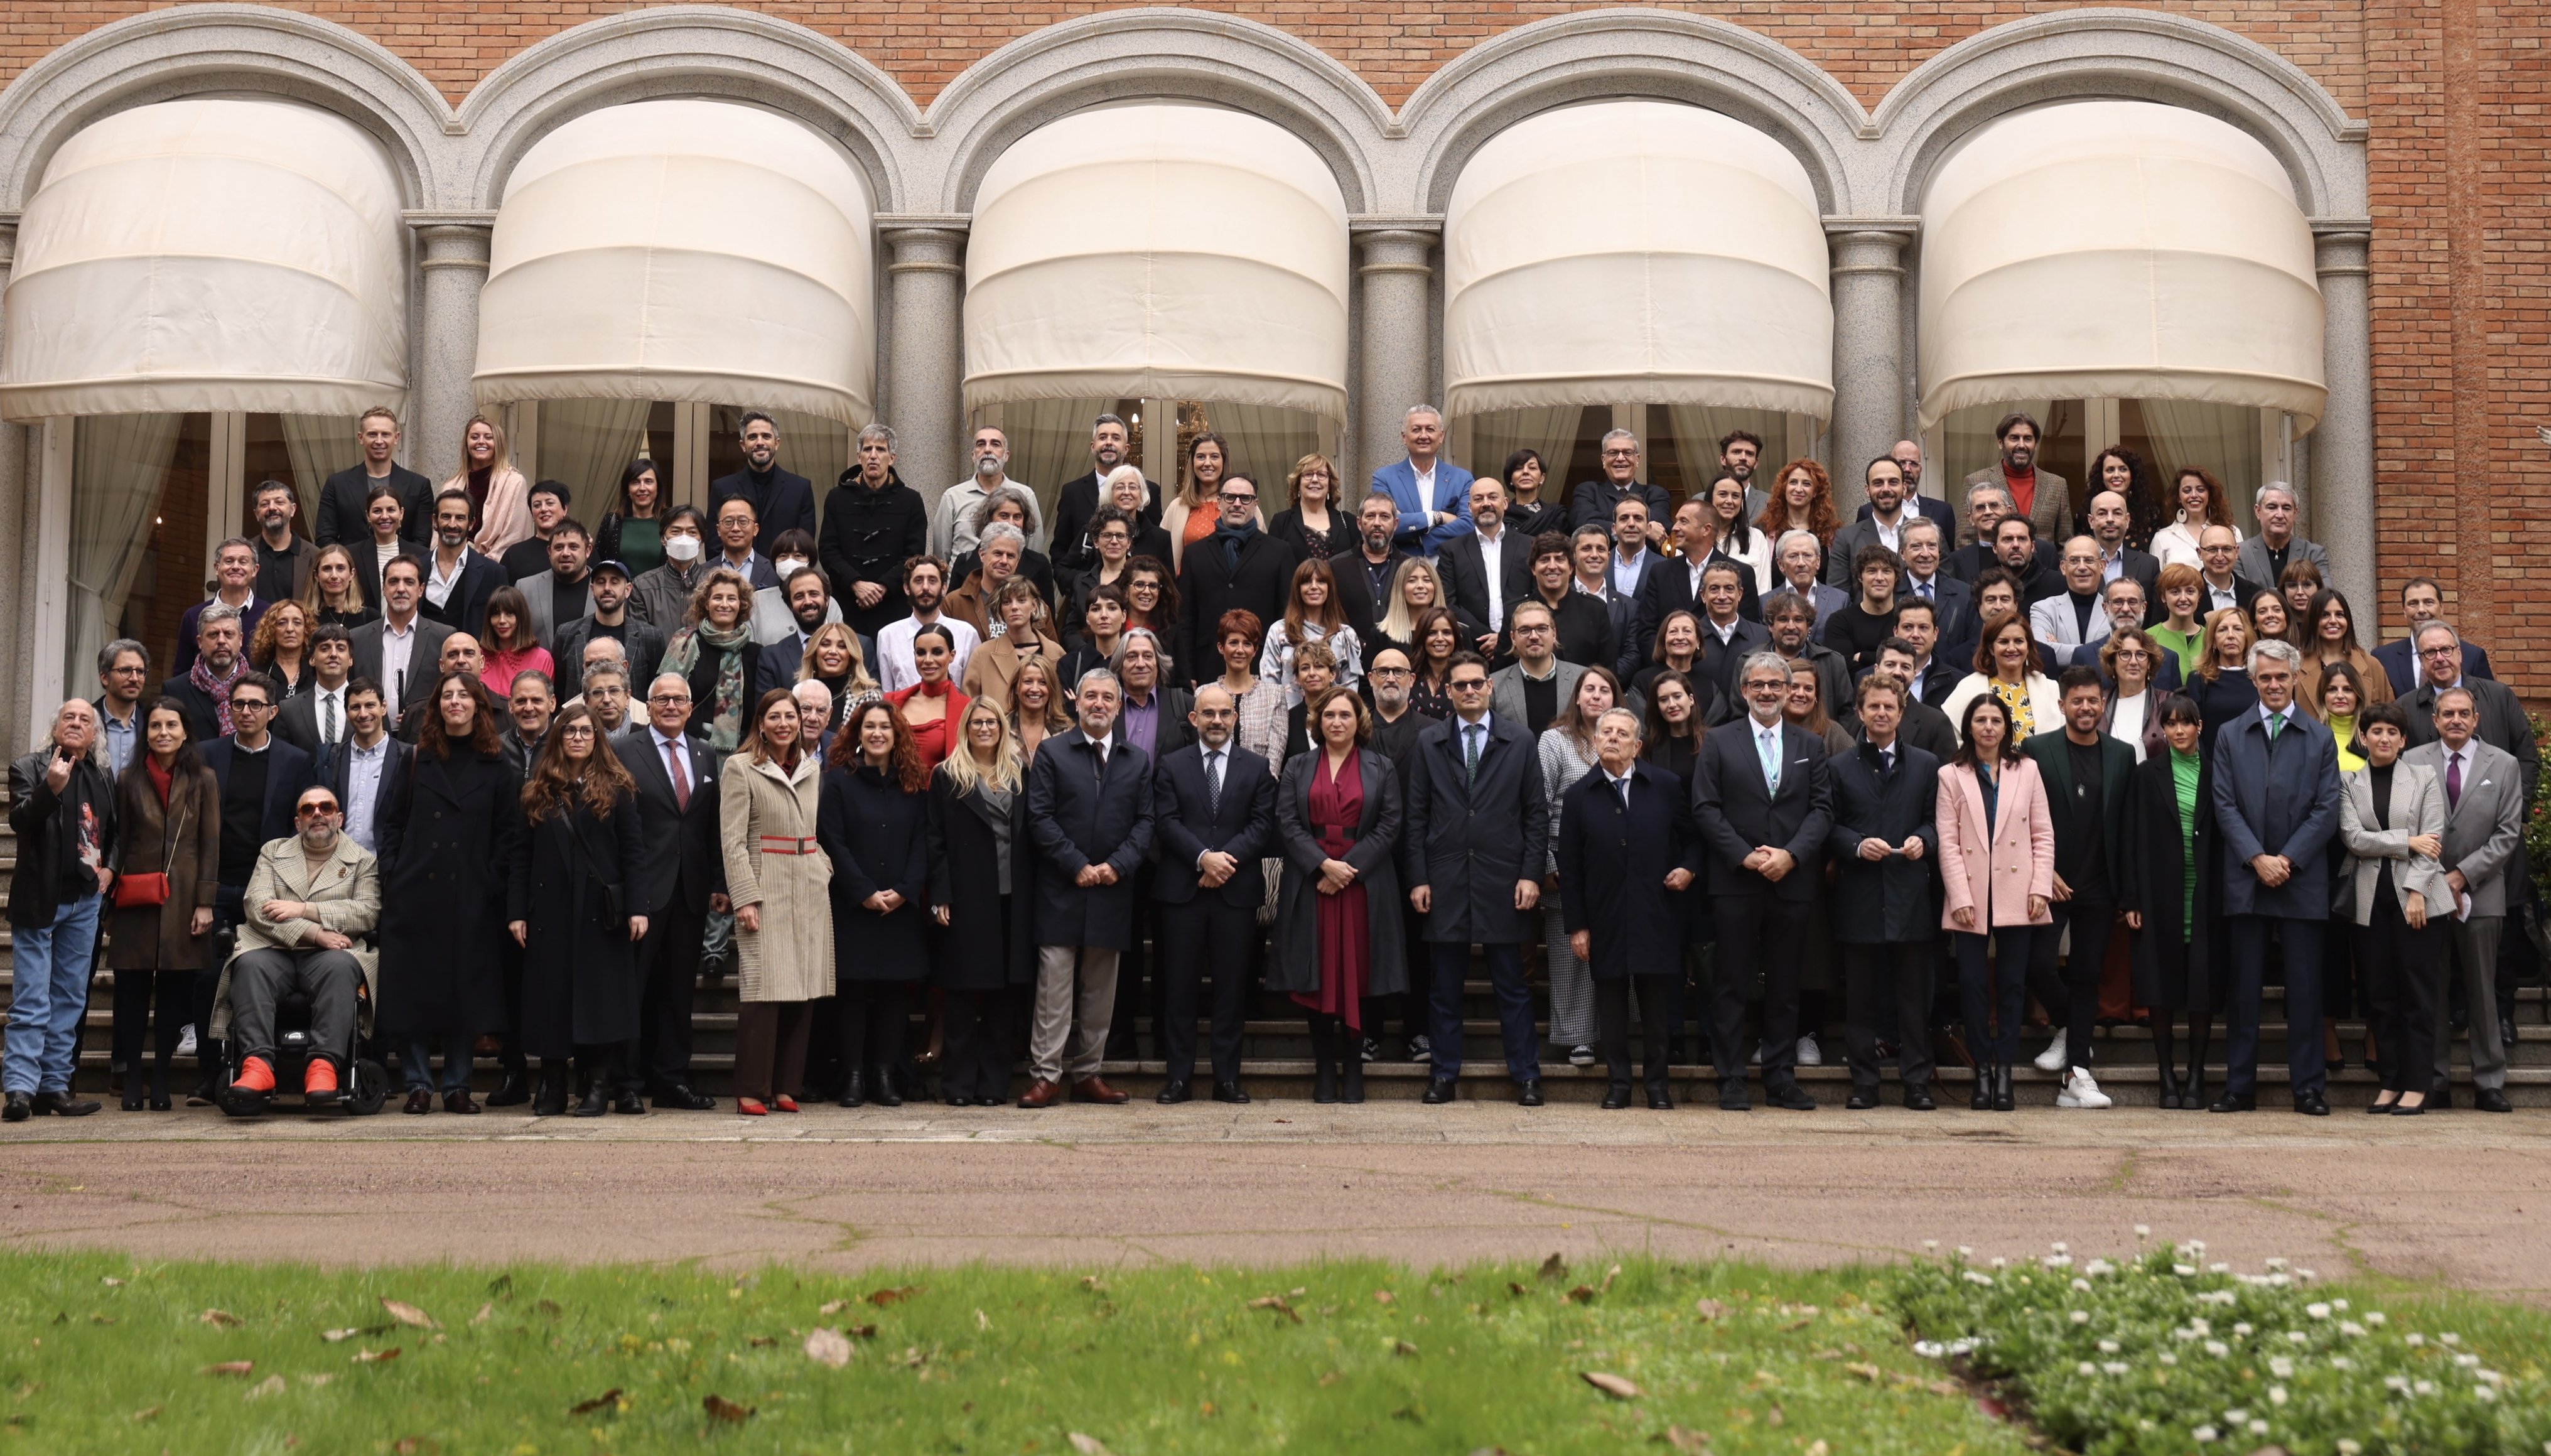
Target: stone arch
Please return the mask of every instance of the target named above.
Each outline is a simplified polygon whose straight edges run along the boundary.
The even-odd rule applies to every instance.
[[[1520,120],[1560,105],[1595,99],[1653,99],[1685,103],[1726,114],[1770,135],[1798,156],[1827,214],[1852,212],[1863,188],[1855,178],[1854,156],[1867,119],[1861,106],[1838,81],[1794,52],[1761,35],[1713,17],[1644,9],[1615,9],[1549,18],[1502,34],[1467,52],[1423,82],[1401,110],[1400,127],[1410,152],[1402,208],[1413,213],[1441,214],[1464,164],[1489,139]]]
[[[2134,99],[2178,106],[2225,121],[2259,140],[2285,165],[2306,216],[2360,217],[2367,211],[2364,147],[2367,129],[2300,68],[2258,44],[2214,25],[2168,13],[2128,9],[2088,9],[2036,16],[1987,30],[1942,52],[1902,78],[1872,117],[1885,155],[1886,212],[1917,214],[1929,181],[1943,158],[1974,131],[2008,113],[2046,102],[2083,99]]]
[[[290,11],[255,5],[207,4],[136,15],[87,33],[41,58],[0,93],[0,210],[22,209],[51,156],[68,138],[99,118],[134,107],[212,92],[245,92],[307,103],[346,118],[381,143],[413,208],[436,206],[451,168],[458,123],[439,91],[403,59],[349,27]]]
[[[1306,143],[1330,164],[1351,213],[1370,213],[1385,205],[1381,157],[1390,129],[1389,112],[1370,86],[1332,56],[1287,33],[1251,20],[1180,8],[1147,8],[1079,17],[1019,38],[967,68],[932,102],[924,125],[943,147],[930,211],[968,213],[984,172],[1011,143],[1049,121],[1089,106],[1122,100],[1187,100],[1230,107],[1272,121]]]
[[[794,23],[723,6],[681,5],[632,11],[586,23],[541,41],[502,63],[474,88],[458,113],[470,139],[465,159],[465,196],[451,205],[479,209],[495,208],[512,168],[535,143],[565,121],[614,104],[671,96],[716,98],[758,105],[792,117],[843,146],[867,176],[878,212],[897,211],[908,204],[921,115],[891,76],[831,39]]]

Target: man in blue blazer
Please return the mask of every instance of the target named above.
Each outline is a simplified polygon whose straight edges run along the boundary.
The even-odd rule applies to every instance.
[[[1238,712],[1232,695],[1216,680],[1197,687],[1189,717],[1198,739],[1164,756],[1155,775],[1155,839],[1161,851],[1151,896],[1162,905],[1165,1084],[1155,1099],[1164,1105],[1191,1100],[1200,979],[1212,978],[1211,1048],[1214,1099],[1234,1104],[1251,1100],[1238,1082],[1257,932],[1256,915],[1266,896],[1262,858],[1276,845],[1276,780],[1266,760],[1234,743]]]
[[[2327,1116],[2325,1059],[2320,1035],[2322,947],[2330,916],[2329,849],[2337,827],[2340,786],[2334,738],[2294,702],[2301,656],[2290,645],[2272,639],[2251,647],[2247,667],[2260,706],[2223,725],[2217,737],[2210,786],[2225,849],[2225,898],[2231,958],[2225,1092],[2208,1107],[2211,1112],[2255,1111],[2263,972],[2271,931],[2282,933],[2291,1088],[2296,1112]]]
[[[1407,410],[1401,435],[1406,458],[1374,470],[1370,489],[1388,494],[1400,508],[1393,545],[1412,554],[1434,557],[1446,543],[1471,530],[1469,491],[1475,477],[1471,472],[1439,458],[1445,431],[1441,413],[1434,406],[1421,404]]]
[[[2385,670],[2395,695],[2403,698],[2417,689],[2423,680],[2414,642],[2419,627],[2441,616],[2441,589],[2433,577],[2419,576],[2410,578],[2401,588],[2401,603],[2407,630],[2401,639],[2376,647],[2372,655]],[[2486,650],[2465,640],[2460,643],[2463,676],[2495,680]]]

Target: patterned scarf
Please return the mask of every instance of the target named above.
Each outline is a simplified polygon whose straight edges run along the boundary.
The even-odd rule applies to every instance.
[[[741,740],[744,714],[748,709],[742,648],[750,641],[750,620],[742,620],[734,627],[721,632],[705,621],[677,633],[667,648],[658,672],[674,674],[688,679],[697,666],[702,645],[721,654],[714,692],[714,713],[709,732],[709,747],[722,754],[734,752]]]
[[[213,705],[220,736],[229,737],[234,731],[228,694],[231,685],[241,676],[245,666],[244,660],[235,659],[232,670],[226,677],[216,678],[209,670],[208,660],[199,656],[188,672],[188,680],[210,698]]]

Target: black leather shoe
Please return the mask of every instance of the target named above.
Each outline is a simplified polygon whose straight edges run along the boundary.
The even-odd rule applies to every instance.
[[[1647,1094],[1648,1107],[1652,1110],[1673,1110],[1675,1105],[1669,1092],[1663,1089],[1653,1089]]]
[[[987,1094],[974,1098],[974,1104],[980,1107],[996,1107],[1008,1104],[1009,1098],[1004,1094],[999,1095]]]
[[[1721,1110],[1740,1112],[1750,1111],[1751,1103],[1746,1084],[1740,1079],[1729,1079],[1720,1084],[1718,1104]]]
[[[473,1099],[466,1089],[447,1092],[444,1096],[444,1107],[447,1112],[459,1114],[478,1114],[481,1110],[481,1104]]]
[[[616,1114],[633,1115],[644,1115],[647,1109],[645,1101],[636,1092],[624,1088],[611,1099],[611,1111]]]
[[[434,1110],[435,1096],[432,1091],[420,1088],[412,1090],[408,1094],[403,1107],[403,1113],[411,1115],[429,1114]]]
[[[595,1082],[586,1092],[571,1111],[573,1116],[585,1118],[605,1116],[611,1109],[612,1099],[608,1091],[600,1082]]]
[[[2015,1109],[2015,1094],[2012,1066],[2005,1064],[1997,1067],[1993,1074],[1992,1098],[1992,1110],[1999,1112],[2008,1112]]]
[[[1910,1110],[1928,1112],[1937,1110],[1937,1103],[1926,1083],[1905,1088],[1903,1105]]]
[[[1524,1081],[1518,1084],[1516,1099],[1519,1106],[1538,1107],[1546,1104],[1539,1079]]]
[[[1232,1104],[1248,1104],[1253,1100],[1248,1093],[1235,1082],[1228,1083],[1218,1082],[1213,1085],[1211,1095],[1215,1101]]]
[[[2422,1115],[2426,1109],[2424,1103],[2413,1105],[2400,1102],[2383,1110],[2395,1116],[2411,1116]]]
[[[1873,1110],[1878,1104],[1878,1092],[1876,1089],[1866,1089],[1855,1087],[1848,1096],[1845,1104],[1847,1110]]]
[[[537,1094],[532,1099],[532,1115],[539,1117],[552,1117],[565,1114],[568,1109],[570,1086],[567,1070],[562,1067],[544,1067]],[[491,1095],[487,1105],[502,1105]]]
[[[11,1092],[6,1094],[5,1110],[0,1110],[0,1119],[9,1122],[21,1122],[33,1115],[33,1099],[30,1093],[23,1092]]]
[[[675,1083],[661,1087],[652,1098],[657,1109],[711,1110],[718,1106],[717,1099],[698,1093],[686,1084]]]
[[[1988,1111],[1991,1109],[1992,1099],[1992,1075],[1989,1068],[1979,1067],[1974,1074],[1971,1095],[1971,1110]]]
[[[487,1097],[484,1104],[488,1106],[507,1106],[521,1104],[531,1100],[532,1096],[526,1072],[518,1070],[510,1070],[505,1073],[498,1090]]]
[[[1605,1110],[1615,1110],[1626,1109],[1630,1104],[1630,1089],[1625,1086],[1615,1085],[1608,1088],[1599,1105]]]
[[[101,1110],[103,1104],[95,1099],[80,1098],[67,1092],[39,1092],[33,1100],[36,1113],[70,1117],[85,1116]]]
[[[147,1092],[138,1081],[129,1082],[121,1095],[121,1111],[143,1111],[147,1104]]]
[[[848,1075],[842,1091],[836,1100],[838,1105],[847,1108],[863,1106],[867,1100],[867,1087],[864,1075],[858,1071],[852,1071]]]
[[[1814,1098],[1795,1083],[1786,1083],[1776,1088],[1767,1089],[1766,1099],[1771,1105],[1788,1110],[1799,1111],[1815,1110],[1819,1105]]]
[[[2506,1113],[2512,1110],[2511,1104],[2500,1089],[2484,1089],[2475,1091],[2474,1105],[2480,1110],[2487,1112]]]
[[[2312,1092],[2294,1098],[2295,1111],[2300,1115],[2314,1116],[2328,1116],[2330,1109],[2322,1093]]]
[[[897,1089],[895,1074],[889,1069],[879,1068],[867,1079],[870,1100],[881,1106],[900,1107],[904,1099]]]
[[[2427,1110],[2448,1110],[2454,1106],[2453,1094],[2449,1086],[2440,1084],[2432,1088],[2421,1105]]]
[[[2248,1112],[2256,1110],[2256,1097],[2254,1093],[2235,1094],[2227,1092],[2206,1106],[2209,1112],[2220,1113]]]
[[[1421,1097],[1421,1103],[1432,1105],[1444,1104],[1455,1100],[1456,1081],[1448,1078],[1434,1078]]]
[[[1168,1105],[1191,1101],[1193,1095],[1190,1083],[1184,1080],[1167,1082],[1155,1097],[1159,1104]]]

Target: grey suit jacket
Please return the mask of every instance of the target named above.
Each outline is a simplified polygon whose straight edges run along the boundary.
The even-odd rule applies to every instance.
[[[408,664],[411,688],[401,696],[402,709],[414,703],[418,689],[433,682],[444,643],[455,629],[427,618],[420,613],[413,621],[414,638]],[[354,629],[350,635],[353,658],[353,676],[381,682],[385,621],[375,620]],[[392,684],[381,683],[386,690]]]
[[[1857,595],[1857,584],[1852,578],[1852,564],[1861,550],[1870,545],[1884,545],[1875,518],[1865,516],[1839,529],[1828,548],[1823,578],[1824,584],[1842,590],[1847,597]],[[1908,510],[1901,519],[1902,525],[1909,525],[1918,513]]]
[[[2416,836],[2443,836],[2446,823],[2446,804],[2436,770],[2403,757],[2394,772],[2388,830],[2377,813],[2371,770],[2358,770],[2342,778],[2341,837],[2347,852],[2353,891],[2353,919],[2358,926],[2371,924],[2381,871],[2386,861],[2391,861],[2396,893],[2421,892],[2430,915],[2450,914],[2452,906],[2442,865],[2436,858],[2412,854],[2407,841]]]
[[[556,615],[555,596],[555,572],[541,572],[516,583],[525,595],[534,636],[541,645],[557,654],[560,628],[591,615],[593,602],[589,577],[580,590],[580,609],[571,617],[561,620]]]
[[[1524,728],[1529,722],[1526,706],[1522,665],[1518,661],[1491,674],[1490,712],[1492,717]],[[1559,705],[1563,711],[1573,698],[1579,680],[1585,671],[1584,667],[1558,659],[1555,664]]]
[[[2279,586],[2278,573],[2271,571],[2268,550],[2263,538],[2253,533],[2242,540],[2236,560],[2235,575],[2272,588]],[[2331,576],[2332,567],[2328,552],[2319,544],[2295,536],[2290,543],[2288,562],[2308,560],[2319,570],[2325,581]]]
[[[2473,917],[2503,916],[2505,912],[2507,871],[2520,845],[2524,803],[2520,776],[2514,757],[2474,737],[2466,746],[2461,794],[2444,813],[2442,870],[2462,872],[2473,901]],[[2404,752],[2400,762],[2422,766],[2434,774],[2441,802],[2447,768],[2446,751],[2440,741],[2416,746]]]
[[[2040,467],[2036,472],[2036,483],[2030,515],[2035,537],[2040,543],[2059,542],[2075,534],[2068,481]],[[2004,481],[1998,463],[1966,475],[1964,483],[1966,489],[1983,484],[2002,485]],[[1956,544],[1963,546],[1976,540],[1970,519],[1962,515]],[[1959,505],[1964,506],[1963,490]]]

